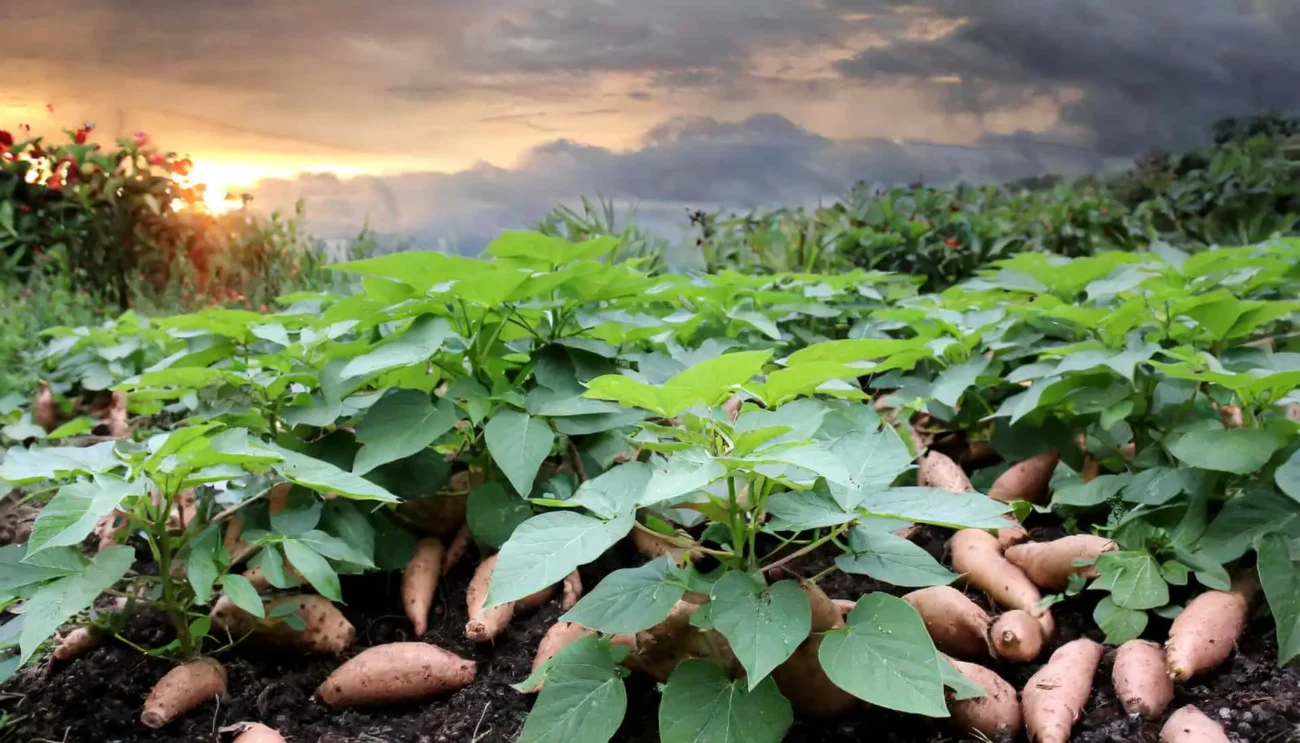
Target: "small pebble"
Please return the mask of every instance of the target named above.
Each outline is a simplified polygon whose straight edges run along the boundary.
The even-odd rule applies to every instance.
[[[1230,719],[1232,716],[1232,712],[1230,708],[1223,707],[1218,710],[1218,715],[1221,719],[1226,720]]]

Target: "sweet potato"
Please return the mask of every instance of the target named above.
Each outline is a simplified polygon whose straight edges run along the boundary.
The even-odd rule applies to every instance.
[[[231,743],[286,743],[285,738],[277,731],[260,723],[248,723]]]
[[[741,411],[744,400],[738,395],[732,395],[722,406],[723,412],[731,422],[735,422]]]
[[[460,526],[448,547],[445,553],[441,571],[443,575],[449,572],[465,554],[472,539],[472,534],[467,523]]]
[[[651,533],[640,528],[634,528],[631,534],[632,541],[637,550],[648,560],[652,560],[666,553],[674,563],[681,565],[687,559],[693,562],[700,558],[701,553],[674,545],[666,538],[660,535]]]
[[[792,656],[772,671],[772,678],[782,693],[800,714],[817,717],[835,717],[846,713],[857,704],[857,698],[835,685],[826,675],[820,662],[819,651],[824,632],[844,626],[843,616],[839,607],[815,584],[804,582],[801,586],[809,600],[811,609],[811,634],[796,649]]]
[[[541,640],[535,655],[532,670],[536,671],[546,662],[566,647],[583,638],[597,633],[578,624],[567,622],[555,622]],[[541,688],[542,684],[535,686],[524,693],[534,693]]]
[[[1246,624],[1257,587],[1252,581],[1236,581],[1231,591],[1210,590],[1199,595],[1173,620],[1165,646],[1168,674],[1174,681],[1184,681],[1218,667],[1229,658]]]
[[[59,662],[69,661],[101,645],[104,640],[104,633],[92,624],[75,628],[58,637],[56,646],[51,655],[53,660]]]
[[[499,635],[509,623],[514,613],[515,605],[512,601],[486,609],[483,608],[497,556],[495,554],[483,560],[477,569],[467,589],[468,620],[465,630],[466,637],[475,642],[489,642]]]
[[[159,680],[147,696],[141,716],[142,723],[151,728],[160,728],[180,716],[209,700],[227,697],[227,675],[223,666],[216,660],[205,657],[173,668]]]
[[[413,555],[406,565],[403,573],[402,590],[403,602],[408,619],[412,622],[416,635],[423,635],[427,627],[429,613],[438,582],[444,550],[441,540],[431,537],[417,541]]]
[[[1034,542],[1010,547],[1005,550],[1004,555],[1007,561],[1019,568],[1039,587],[1056,591],[1066,590],[1072,575],[1079,574],[1087,578],[1095,578],[1097,574],[1093,566],[1075,567],[1075,561],[1094,561],[1101,553],[1118,549],[1118,545],[1108,538],[1087,534],[1078,534],[1060,538],[1049,542]]]
[[[277,598],[264,603],[265,618],[257,618],[235,605],[228,596],[222,596],[213,606],[209,616],[214,629],[227,631],[236,638],[251,632],[249,642],[274,650],[288,650],[305,653],[339,654],[355,639],[355,628],[327,598],[312,594]],[[307,626],[301,630],[295,629],[283,620],[282,612],[287,611],[286,607],[293,607],[292,612]]]
[[[1010,662],[1029,662],[1038,658],[1043,648],[1044,640],[1043,628],[1038,619],[1024,610],[1015,609],[1004,613],[995,619],[990,626],[989,639],[993,654],[997,657]]]
[[[945,454],[932,450],[922,456],[918,462],[917,481],[919,486],[926,487],[931,487],[952,492],[974,492],[974,488],[961,466]]]
[[[1059,453],[1054,451],[1030,458],[1014,465],[995,480],[989,492],[989,497],[1002,502],[1025,501],[1041,505],[1046,497],[1051,476],[1059,460]]]
[[[177,493],[173,499],[172,509],[168,516],[167,527],[168,532],[172,534],[181,534],[186,530],[196,515],[197,503],[197,497],[194,489],[186,489]]]
[[[104,435],[119,439],[130,438],[131,432],[128,417],[127,397],[125,391],[115,390],[111,392],[111,403],[101,418],[98,425],[92,431],[97,433],[102,430]]]
[[[573,607],[579,601],[583,594],[583,587],[580,575],[576,569],[564,578],[562,584],[562,590],[561,609],[566,612]]]
[[[32,419],[34,423],[49,433],[55,430],[60,424],[59,410],[55,402],[50,382],[41,379],[40,387],[32,408]]]
[[[944,658],[959,672],[982,689],[986,696],[969,699],[948,701],[948,710],[955,723],[964,730],[976,732],[985,739],[999,743],[1014,740],[1022,725],[1022,709],[1015,689],[995,672],[982,666],[949,658]]]
[[[840,615],[840,620],[842,620],[856,607],[856,601],[843,599],[833,599],[832,603]]]
[[[349,660],[333,672],[317,689],[316,696],[328,706],[341,707],[414,701],[462,688],[472,682],[476,676],[477,666],[474,661],[468,660],[433,645],[415,642],[400,642],[371,647]]]
[[[985,611],[959,591],[949,586],[933,586],[910,592],[902,597],[914,608],[921,617],[937,649],[944,653],[963,658],[988,657],[990,651],[988,641],[990,618]]]
[[[274,588],[260,567],[253,567],[240,574],[259,592],[264,592]],[[291,564],[285,563],[284,572],[289,587],[301,586],[306,582]]]
[[[1071,729],[1079,717],[1090,696],[1096,671],[1103,653],[1102,645],[1088,639],[1082,638],[1063,645],[1054,652],[1047,663],[1029,679],[1022,693],[1023,714],[1031,743],[1068,743]]]
[[[1113,684],[1116,694],[1128,715],[1156,719],[1161,716],[1174,697],[1174,686],[1166,671],[1165,653],[1159,644],[1135,638],[1121,645],[1116,652],[1112,674]]]
[[[952,566],[955,571],[962,574],[968,584],[982,590],[1001,606],[1010,609],[1020,609],[1036,617],[1043,629],[1043,637],[1050,637],[1055,629],[1049,612],[1037,607],[1042,597],[1036,585],[1018,568],[1003,557],[998,539],[987,532],[974,529],[964,529],[957,532],[949,542]]]
[[[468,495],[444,495],[438,494],[404,501],[397,507],[397,513],[405,520],[427,534],[441,538],[447,538],[453,535],[460,525],[464,522],[468,499]],[[481,474],[478,479],[482,480]]]
[[[530,612],[540,608],[551,600],[555,594],[555,586],[551,585],[539,590],[514,602],[514,609],[515,613],[525,612]]]
[[[125,512],[115,509],[99,520],[94,528],[94,532],[97,537],[97,550],[101,551],[116,542],[118,537],[129,529],[129,520]]]
[[[1174,711],[1160,731],[1160,743],[1232,743],[1227,735],[1222,726],[1191,704]]]

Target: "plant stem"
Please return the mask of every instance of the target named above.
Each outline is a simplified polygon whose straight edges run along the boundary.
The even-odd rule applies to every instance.
[[[781,567],[796,559],[813,551],[824,544],[830,541],[848,529],[847,525],[841,525],[824,536],[814,541],[802,548],[762,568],[765,572]]]
[[[728,506],[735,565],[736,569],[742,569],[745,557],[745,532],[742,522],[742,516],[740,512],[734,476],[729,475],[727,480],[728,484],[729,499]]]

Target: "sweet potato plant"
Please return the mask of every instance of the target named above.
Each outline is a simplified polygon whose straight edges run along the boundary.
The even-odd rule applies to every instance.
[[[969,613],[967,626],[995,625],[1006,642],[1023,632],[1025,660],[1053,647],[1052,608],[1086,590],[1105,593],[1094,618],[1113,645],[1147,634],[1149,612],[1171,618],[1199,599],[1169,636],[1169,673],[1183,679],[1217,662],[1194,626],[1210,604],[1250,609],[1256,580],[1277,623],[1283,664],[1300,655],[1298,415],[1300,368],[1292,334],[1300,276],[1300,242],[1282,241],[1189,254],[1166,248],[1072,259],[1026,252],[940,294],[916,294],[914,279],[879,273],[685,276],[647,273],[637,260],[612,261],[613,237],[577,242],[523,232],[503,234],[480,260],[427,252],[393,254],[335,266],[353,281],[339,292],[287,295],[274,315],[221,308],[58,334],[47,360],[68,381],[52,395],[68,410],[97,385],[127,396],[136,428],[129,437],[78,448],[13,436],[0,476],[45,505],[26,545],[5,548],[0,601],[25,602],[11,666],[29,659],[69,619],[119,637],[126,615],[90,608],[101,594],[156,606],[175,628],[176,640],[157,651],[184,661],[246,642],[297,652],[340,653],[352,635],[304,631],[302,617],[344,599],[337,574],[401,570],[422,597],[406,607],[419,628],[437,577],[473,539],[483,560],[467,595],[471,639],[489,642],[512,617],[559,594],[566,610],[519,689],[538,696],[520,740],[609,741],[624,717],[624,676],[641,672],[662,683],[662,740],[780,741],[795,715],[839,715],[860,702],[938,718],[997,738],[1021,727],[1005,682],[957,658],[916,597],[876,591],[837,607],[817,584],[834,570],[863,574],[902,593],[963,582],[987,591],[1005,614]],[[439,651],[420,661],[446,675],[400,666],[403,649],[387,645],[356,656],[317,695],[332,705],[420,699],[470,682],[474,664]],[[627,539],[649,559],[581,590],[576,570]],[[1011,548],[1049,511],[1078,539]],[[950,567],[911,540],[917,534],[952,531]],[[962,562],[975,556],[1016,577],[1014,596]],[[115,511],[120,526],[91,557],[78,547]],[[425,680],[376,696],[365,680],[385,676]],[[1007,715],[980,717],[980,699]]]

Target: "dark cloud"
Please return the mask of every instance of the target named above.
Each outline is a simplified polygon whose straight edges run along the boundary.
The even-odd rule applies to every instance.
[[[911,3],[866,2],[882,13],[910,16],[914,21],[944,19],[956,25],[948,32],[929,38],[905,38],[865,50],[837,66],[845,76],[873,82],[907,80],[923,84],[936,78],[960,78],[960,82],[931,82],[929,89],[951,111],[983,114],[1020,107],[1034,97],[1049,96],[1060,101],[1063,124],[1083,128],[1100,150],[1127,155],[1154,145],[1179,146],[1204,139],[1208,124],[1219,117],[1257,112],[1266,107],[1292,109],[1300,104],[1300,53],[1295,48],[1300,32],[1300,5],[1290,1],[1250,0],[985,0],[976,3],[947,0],[917,0]]]
[[[482,165],[460,172],[346,179],[317,175],[263,183],[255,195],[262,207],[286,207],[299,198],[307,199],[309,225],[321,235],[347,237],[365,218],[379,231],[414,236],[421,244],[436,245],[444,238],[449,249],[474,253],[502,229],[531,226],[556,204],[600,195],[624,205],[636,204],[640,220],[665,236],[676,236],[684,224],[686,208],[744,209],[769,204],[808,205],[840,195],[860,179],[884,185],[923,179],[928,182],[1005,180],[1045,172],[1081,172],[1102,166],[1101,160],[1087,151],[1042,141],[1029,134],[1010,135],[963,146],[878,139],[837,140],[817,135],[777,115],[760,115],[733,124],[703,117],[672,119],[648,131],[637,149],[616,151],[561,139],[533,149],[512,169]]]

